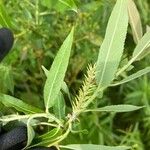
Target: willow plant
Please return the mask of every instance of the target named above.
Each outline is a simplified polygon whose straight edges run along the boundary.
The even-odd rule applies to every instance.
[[[55,146],[59,149],[86,150],[88,149],[93,150],[126,150],[132,148],[129,146],[109,146],[89,144],[81,144],[61,145],[61,141],[63,141],[67,136],[73,132],[73,126],[79,119],[80,114],[92,111],[99,112],[105,111],[106,112],[127,112],[137,110],[143,108],[143,106],[125,105],[115,105],[107,106],[99,108],[91,108],[91,104],[94,103],[97,97],[103,96],[103,91],[109,87],[117,86],[124,83],[128,82],[145,74],[150,72],[150,67],[147,67],[129,76],[127,75],[130,70],[134,68],[133,63],[140,60],[147,55],[150,50],[150,31],[143,34],[140,18],[135,3],[131,0],[117,0],[110,17],[108,23],[104,40],[100,48],[98,58],[96,64],[89,64],[87,68],[87,72],[85,78],[81,87],[79,90],[78,94],[73,97],[75,98],[70,97],[69,90],[64,80],[65,75],[69,61],[71,49],[73,42],[74,26],[60,48],[49,71],[43,65],[42,67],[44,71],[47,78],[44,88],[44,99],[45,109],[43,110],[30,105],[14,97],[1,93],[0,98],[0,102],[4,104],[7,107],[12,107],[18,111],[18,113],[4,116],[0,117],[0,122],[4,125],[9,122],[17,120],[25,123],[27,127],[28,137],[27,146],[23,149],[26,149],[37,146]],[[128,24],[130,24],[132,30],[133,36],[136,46],[131,57],[126,61],[127,63],[122,65],[120,62],[123,57],[124,45],[126,37],[127,32]],[[71,100],[72,107],[72,111],[66,114],[65,107],[65,102],[63,94],[64,92],[68,94],[68,96]],[[42,135],[36,134],[34,129],[39,125],[41,126],[48,127],[46,131]]]

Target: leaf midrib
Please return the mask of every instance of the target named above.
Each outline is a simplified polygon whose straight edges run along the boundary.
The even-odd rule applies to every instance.
[[[59,62],[58,68],[54,77],[54,79],[52,83],[52,84],[48,97],[46,108],[46,111],[49,107],[48,106],[50,100],[50,96],[53,88],[54,86],[54,82],[56,79],[57,75],[59,71],[59,69],[63,61],[63,59],[61,59],[60,64]],[[62,58],[63,58],[65,53],[67,49],[67,47],[63,54]]]
[[[123,0],[121,2],[121,3],[119,11],[120,12],[117,19],[114,32],[113,33],[113,37],[112,35],[113,39],[112,37],[110,44],[107,55],[106,54],[106,59],[105,60],[103,69],[101,77],[100,83],[100,85],[103,79],[104,74],[107,62],[107,60],[110,54],[110,49],[112,45],[114,37],[116,32],[117,26],[119,22],[119,20],[121,13],[120,11],[122,7],[123,1]]]

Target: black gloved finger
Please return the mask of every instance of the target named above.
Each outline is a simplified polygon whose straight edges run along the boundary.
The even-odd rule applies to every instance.
[[[57,148],[53,146],[51,147],[38,147],[30,149],[31,150],[57,150]]]
[[[0,61],[4,60],[3,59],[8,53],[12,47],[13,46],[14,38],[13,34],[10,29],[6,28],[1,28],[0,31]]]
[[[0,138],[0,150],[19,150],[23,148],[24,147],[27,140],[27,128],[23,126],[21,127],[19,127],[15,128],[9,132],[6,133],[1,135]]]

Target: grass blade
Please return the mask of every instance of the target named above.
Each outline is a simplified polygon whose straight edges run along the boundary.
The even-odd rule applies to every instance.
[[[63,80],[64,80],[65,72],[66,72],[69,60],[71,48],[72,46],[73,38],[74,28],[73,28],[68,36],[65,40],[58,53],[54,60],[54,61],[49,72],[48,71],[48,76],[45,84],[44,91],[44,99],[46,110],[47,113],[48,111],[48,109],[54,105],[54,102],[62,86]]]
[[[141,21],[139,13],[135,4],[133,0],[128,0],[128,7],[129,19],[129,23],[130,23],[133,35],[133,38],[135,42],[136,43],[140,42],[139,41],[142,37],[143,33]]]
[[[0,24],[5,27],[12,28],[12,25],[11,20],[8,15],[6,9],[0,1]]]
[[[127,2],[127,0],[117,0],[117,2],[113,10],[109,20],[108,23],[105,37],[103,42],[101,46],[98,58],[96,72],[97,70],[96,77],[97,82],[101,87],[108,86],[113,79],[118,67],[121,57],[123,53],[125,39],[127,31],[128,21]]]

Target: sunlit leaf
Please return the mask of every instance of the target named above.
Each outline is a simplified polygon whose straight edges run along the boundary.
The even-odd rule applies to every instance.
[[[138,43],[134,50],[132,57],[127,64],[120,69],[116,74],[116,76],[120,75],[120,74],[130,67],[131,64],[136,61],[140,59],[141,59],[141,56],[143,59],[143,55],[144,57],[146,52],[148,55],[147,50],[150,50],[148,47],[149,47],[150,43],[150,31],[148,31],[148,32],[144,34],[144,35]]]
[[[113,80],[118,67],[123,53],[125,39],[126,37],[128,22],[127,2],[127,0],[117,0],[117,2],[112,12],[109,20],[108,23],[104,40],[100,48],[99,54],[97,62],[96,75],[97,82],[100,86],[101,87],[105,87],[109,85],[112,80]]]
[[[128,112],[137,110],[143,108],[142,106],[127,105],[123,104],[121,105],[115,105],[107,106],[99,108],[86,110],[85,112],[91,111],[102,112],[116,112],[118,113],[121,112],[119,113],[124,112]]]
[[[128,0],[128,5],[129,19],[129,23],[130,23],[133,35],[133,36],[135,43],[138,43],[139,41],[142,37],[143,33],[141,21],[139,13],[135,4],[133,0]]]
[[[63,92],[67,94],[69,99],[71,100],[71,98],[70,94],[69,89],[65,81],[62,83],[62,87],[61,88]],[[48,75],[48,71],[49,72],[43,65],[42,68],[47,78]]]
[[[54,102],[56,98],[57,97],[62,85],[64,79],[65,73],[67,69],[68,64],[71,50],[73,39],[74,28],[73,28],[68,36],[61,47],[56,57],[55,58],[50,70],[48,74],[48,77],[45,84],[44,91],[44,99],[46,110],[48,113],[48,109],[54,105]]]
[[[142,55],[148,51],[150,51],[150,48],[148,48],[150,45],[150,31],[149,31],[145,33],[141,40],[140,40],[133,53],[132,59],[135,60],[139,60],[141,56]]]

